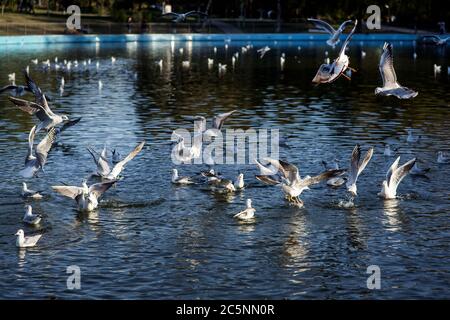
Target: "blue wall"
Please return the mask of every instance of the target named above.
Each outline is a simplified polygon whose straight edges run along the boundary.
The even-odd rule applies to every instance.
[[[0,45],[33,44],[72,43],[114,42],[122,42],[137,41],[141,42],[160,41],[168,41],[172,40],[177,41],[224,41],[228,40],[235,41],[324,41],[330,37],[326,34],[297,33],[295,34],[132,34],[110,35],[40,35],[18,36],[0,36]],[[352,40],[363,41],[410,41],[417,40],[418,36],[413,34],[378,34],[355,34]]]

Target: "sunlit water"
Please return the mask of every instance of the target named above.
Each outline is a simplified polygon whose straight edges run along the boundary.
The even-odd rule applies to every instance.
[[[240,55],[233,70],[231,55],[247,43],[230,43],[227,51],[222,43],[179,43],[161,42],[105,45],[54,45],[46,47],[11,46],[0,48],[0,84],[7,84],[7,73],[16,72],[17,83],[22,83],[21,70],[29,65],[32,76],[53,99],[56,112],[84,118],[79,124],[63,133],[61,145],[51,151],[44,175],[28,181],[31,188],[46,191],[46,198],[32,203],[35,212],[43,215],[43,221],[37,229],[23,225],[24,201],[19,197],[22,179],[18,175],[26,154],[28,133],[34,122],[33,118],[13,106],[4,95],[0,97],[1,116],[0,121],[0,265],[2,298],[284,298],[449,298],[450,270],[449,180],[450,166],[436,164],[436,151],[449,150],[450,88],[447,72],[450,50],[407,43],[394,43],[395,64],[400,84],[419,90],[419,96],[411,101],[375,97],[374,89],[382,83],[377,69],[382,42],[352,43],[349,54],[352,66],[358,70],[351,82],[343,78],[331,85],[312,86],[311,81],[327,50],[332,60],[337,52],[316,42],[254,43],[254,49]],[[278,128],[288,144],[280,149],[281,157],[299,166],[301,174],[318,174],[322,169],[321,160],[340,159],[342,167],[348,167],[351,151],[356,143],[375,147],[374,157],[358,181],[359,191],[354,208],[339,205],[346,201],[345,189],[331,189],[322,184],[301,195],[306,207],[299,209],[288,204],[278,188],[262,186],[254,177],[257,172],[253,165],[220,165],[219,170],[231,179],[243,169],[248,186],[244,191],[228,196],[213,194],[202,186],[176,187],[170,184],[171,160],[170,132],[179,128],[194,129],[188,115],[212,116],[233,109],[240,110],[226,122],[225,128]],[[146,148],[125,168],[123,180],[106,193],[98,210],[89,214],[77,214],[74,201],[52,193],[49,186],[64,183],[77,185],[95,169],[86,146],[102,147],[105,143],[125,155],[141,140],[147,141]],[[388,167],[394,159],[382,156],[385,142],[399,148],[402,163],[416,156],[432,169],[427,178],[406,177],[399,189],[401,200],[385,202],[376,197]],[[29,61],[34,58],[52,60],[57,56],[60,61],[78,59],[80,65],[69,73],[53,70],[46,72]],[[14,234],[20,227],[28,234],[44,232],[37,248],[17,250]],[[245,208],[245,198],[251,198],[257,211],[254,223],[240,224],[231,216]],[[72,265],[81,267],[81,289],[71,291],[66,288],[66,268]],[[381,267],[381,290],[368,290],[366,269],[370,264]],[[422,137],[420,144],[406,144],[406,128],[414,128]],[[184,165],[177,167],[182,175],[195,175],[204,165]],[[268,44],[273,48],[262,60],[257,57],[256,49]],[[217,62],[228,63],[228,71],[219,77]],[[433,63],[442,65],[442,73],[434,76]],[[62,75],[66,83],[63,96],[58,90]],[[283,52],[287,55],[283,71],[280,66],[279,58]],[[214,69],[208,70],[207,57],[215,59]],[[183,69],[182,60],[191,60],[190,69]],[[84,68],[82,60],[92,58],[92,64]],[[162,57],[164,61],[162,70],[154,63]],[[98,91],[98,80],[103,82],[102,92]],[[368,53],[361,58],[360,48]],[[111,64],[111,55],[118,59]],[[414,49],[419,57],[413,59]]]

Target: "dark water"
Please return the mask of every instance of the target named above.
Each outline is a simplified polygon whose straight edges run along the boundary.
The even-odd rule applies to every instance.
[[[267,43],[255,43],[254,49],[240,56],[233,71],[230,56],[245,43],[230,43],[227,52],[222,43],[175,43],[173,53],[169,42],[151,43],[105,45],[29,47],[0,47],[0,83],[7,84],[7,73],[16,72],[17,82],[21,82],[20,71],[29,64],[32,76],[54,100],[54,110],[74,117],[83,116],[81,123],[64,133],[62,145],[52,150],[43,175],[27,182],[31,188],[47,191],[47,198],[32,203],[34,211],[43,215],[43,222],[35,229],[23,225],[24,202],[19,196],[22,179],[18,174],[26,154],[28,133],[35,120],[13,106],[4,95],[0,97],[0,165],[2,169],[0,183],[0,298],[189,298],[285,298],[294,299],[317,298],[450,298],[450,216],[449,183],[450,166],[436,164],[436,151],[449,149],[450,85],[446,70],[449,64],[450,50],[394,42],[396,70],[400,83],[419,91],[418,97],[406,102],[375,97],[374,90],[381,82],[377,69],[382,43],[353,43],[349,52],[351,63],[358,71],[351,82],[342,79],[331,85],[313,87],[310,82],[328,50],[332,59],[336,52],[318,43],[268,43],[273,48],[261,61],[255,51]],[[194,129],[186,116],[200,114],[209,117],[235,108],[240,111],[226,123],[225,128],[278,128],[290,147],[280,149],[281,156],[298,165],[302,174],[315,174],[322,171],[320,160],[340,159],[343,166],[347,166],[353,146],[359,142],[365,149],[375,146],[375,156],[358,181],[359,195],[352,209],[341,208],[338,203],[345,198],[345,189],[333,190],[321,184],[302,195],[306,208],[300,209],[288,205],[277,188],[263,187],[253,178],[257,171],[253,165],[222,165],[219,169],[225,176],[234,177],[239,169],[245,171],[248,186],[243,192],[228,196],[214,194],[199,186],[175,187],[171,185],[170,134],[177,128]],[[89,214],[77,214],[74,201],[51,193],[50,186],[63,183],[78,185],[95,167],[85,148],[90,145],[100,149],[105,143],[125,154],[141,140],[147,140],[146,149],[126,167],[123,181],[106,193],[98,210]],[[386,141],[398,148],[403,162],[417,156],[431,169],[427,179],[407,177],[399,187],[401,200],[385,202],[376,197],[388,166],[395,159],[382,156]],[[55,71],[44,72],[29,61],[33,58],[53,60],[56,55],[60,61],[79,59],[80,65],[70,73]],[[41,231],[44,235],[36,248],[18,251],[13,234],[21,227],[28,234]],[[246,198],[252,198],[257,217],[253,224],[241,224],[231,217],[244,208]],[[68,291],[66,267],[77,264],[81,269],[81,290]],[[381,270],[381,290],[368,290],[366,284],[368,265],[378,265]],[[205,60],[209,57],[228,65],[228,72],[219,78],[216,67],[209,71]],[[421,143],[406,144],[406,128],[413,128],[422,136]],[[193,175],[205,166],[184,165],[179,167],[181,174]],[[442,65],[442,75],[433,76],[433,63]],[[58,91],[61,75],[67,85],[61,98]],[[285,69],[280,69],[279,56],[286,52]],[[92,64],[85,72],[81,62],[92,57]],[[182,69],[181,60],[191,60],[190,70]],[[97,82],[100,78],[105,86],[99,95]],[[154,61],[164,59],[163,69],[159,70]],[[118,57],[116,63],[111,65],[110,56]],[[368,54],[361,59],[361,48]],[[178,47],[185,47],[181,57]],[[413,60],[414,49],[419,57]]]

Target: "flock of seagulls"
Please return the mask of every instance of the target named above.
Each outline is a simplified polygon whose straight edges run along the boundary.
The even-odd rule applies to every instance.
[[[28,66],[24,73],[25,85],[17,85],[15,72],[7,76],[10,84],[0,89],[0,93],[9,92],[11,102],[21,110],[28,114],[36,117],[37,123],[31,129],[28,136],[28,149],[23,168],[20,173],[23,178],[38,177],[43,170],[49,155],[59,136],[67,129],[77,124],[82,118],[70,119],[67,115],[56,113],[51,109],[51,100],[31,78]],[[357,181],[371,160],[375,150],[370,146],[363,157],[361,146],[356,144],[351,154],[348,169],[340,168],[339,160],[335,159],[331,163],[323,162],[324,171],[316,175],[301,176],[297,166],[285,160],[264,158],[262,163],[254,158],[254,163],[259,173],[254,177],[265,185],[279,188],[288,202],[298,207],[305,206],[300,196],[312,186],[325,181],[327,185],[333,188],[345,186],[351,205],[357,196]],[[135,146],[126,157],[121,157],[117,150],[109,150],[105,147],[99,152],[91,147],[86,148],[93,158],[95,166],[93,173],[78,186],[63,185],[51,186],[53,191],[65,197],[75,200],[77,209],[83,212],[89,212],[97,209],[101,196],[122,179],[121,175],[126,165],[140,153],[145,145],[144,141]],[[340,37],[348,26],[354,25],[341,47],[338,56],[331,62],[329,58],[320,67],[312,81],[316,84],[332,83],[342,76],[351,80],[351,73],[357,71],[350,67],[350,60],[346,53],[349,44],[359,21],[346,20],[336,30],[326,22],[315,19],[307,19],[313,24],[330,34],[327,44],[334,48],[340,41]],[[240,172],[233,180],[223,176],[214,169],[214,161],[210,159],[209,170],[200,172],[198,177],[181,176],[177,168],[173,168],[171,181],[174,185],[183,186],[198,184],[205,184],[214,191],[232,193],[245,189],[244,173]],[[233,110],[212,117],[211,128],[207,128],[207,119],[203,116],[194,117],[195,130],[200,135],[190,147],[186,146],[183,137],[174,133],[176,145],[173,150],[182,162],[187,162],[202,156],[201,146],[196,143],[205,137],[212,138],[223,128],[225,121],[238,110]],[[379,69],[384,85],[375,89],[375,95],[396,97],[400,99],[410,99],[416,97],[418,92],[402,86],[398,82],[394,68],[392,44],[385,42],[380,60]],[[397,190],[400,183],[407,175],[426,175],[431,168],[418,168],[418,159],[414,158],[401,165],[399,155],[389,168],[378,196],[386,200],[397,198]],[[43,235],[25,236],[24,231],[20,228],[16,234],[16,245],[21,248],[34,247]],[[44,69],[69,70],[73,67],[78,67],[78,61],[67,61],[59,62],[56,56],[53,64],[48,60],[41,62]],[[252,199],[247,199],[245,209],[232,217],[248,222],[254,221],[256,209],[252,207]],[[42,216],[34,214],[31,206],[27,204],[22,221],[26,224],[36,226],[43,220]],[[42,191],[31,190],[24,181],[21,194],[23,198],[36,200],[44,198]],[[192,11],[184,14],[168,13],[163,15],[174,16],[174,22],[185,21],[188,16],[196,15],[205,16],[202,12]],[[254,47],[248,44],[232,55],[232,68],[240,56]],[[450,157],[439,150],[436,162],[442,164],[450,164]],[[407,143],[419,143],[421,137],[408,130]],[[261,60],[272,50],[268,45],[256,50]],[[384,156],[393,157],[399,151],[386,144],[384,151]],[[227,71],[227,64],[217,63],[219,74]],[[19,98],[29,93],[34,94],[34,102]],[[213,68],[215,61],[211,58],[207,58],[208,69]],[[286,57],[284,53],[280,56],[280,67],[284,67]],[[62,77],[59,88],[61,95],[64,91],[65,81]],[[155,62],[159,69],[163,67],[163,58]],[[434,73],[441,73],[441,67],[434,64]],[[182,61],[182,67],[190,68],[190,61]],[[42,137],[36,147],[34,141],[40,133]],[[446,43],[447,39],[441,39],[435,43],[441,45]],[[85,66],[92,64],[91,59],[81,62]],[[99,79],[98,88],[102,89],[103,83]],[[117,58],[111,57],[111,64],[115,63]],[[36,65],[40,62],[33,58],[32,63]],[[89,179],[98,180],[89,185]],[[99,69],[99,61],[95,66]],[[226,51],[229,44],[225,44]],[[366,56],[364,50],[361,55]]]
[[[12,94],[9,98],[12,103],[21,110],[37,118],[37,124],[32,127],[28,136],[28,149],[23,168],[19,173],[22,177],[27,179],[35,177],[39,177],[39,173],[43,171],[51,150],[60,135],[67,129],[77,124],[82,118],[71,119],[66,115],[54,113],[50,107],[49,100],[29,74],[27,69],[24,73],[26,85],[15,86],[15,74],[8,77],[13,83],[1,92],[9,90]],[[96,165],[96,171],[88,178],[96,178],[101,181],[88,186],[88,180],[83,179],[81,186],[52,186],[52,190],[63,196],[71,198],[75,200],[79,211],[90,212],[98,207],[100,197],[121,179],[121,174],[126,165],[143,149],[145,142],[141,142],[122,160],[117,150],[113,149],[111,162],[107,159],[106,148],[98,155],[92,148],[88,148]],[[26,236],[21,228],[16,234],[16,245],[21,248],[32,247],[36,245],[42,235]],[[23,222],[29,225],[37,225],[42,221],[42,216],[33,214],[31,206],[27,204]],[[21,194],[24,199],[43,199],[42,192],[29,189],[27,184],[23,181]],[[25,100],[16,97],[23,95],[28,92],[34,94],[34,101]],[[37,136],[42,131],[46,132],[36,147],[34,142]],[[64,85],[64,80],[62,80],[60,90]],[[57,57],[54,63],[58,63]]]

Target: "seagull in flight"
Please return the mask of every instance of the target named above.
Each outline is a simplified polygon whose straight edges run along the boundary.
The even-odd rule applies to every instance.
[[[350,80],[352,79],[346,74],[347,68],[353,72],[357,71],[349,66],[349,58],[346,54],[346,49],[356,29],[357,24],[357,20],[356,20],[353,28],[347,37],[341,48],[340,52],[338,56],[331,64],[327,63],[322,64],[316,74],[312,81],[312,82],[316,84],[325,83],[331,83],[337,80],[341,75]]]
[[[303,207],[304,203],[299,197],[304,190],[308,190],[311,185],[317,184],[324,180],[328,180],[341,174],[346,170],[328,170],[314,177],[306,176],[302,179],[299,174],[298,168],[294,165],[282,160],[277,160],[269,158],[265,158],[264,160],[270,163],[274,167],[278,169],[277,175],[257,175],[256,178],[266,184],[280,186],[285,194],[287,200],[299,207]]]
[[[260,55],[260,59],[264,59],[263,58],[267,52],[268,52],[272,49],[268,46],[266,46],[264,47],[257,50],[257,51]]]
[[[186,21],[186,19],[190,16],[196,16],[205,17],[209,16],[205,13],[198,11],[193,10],[195,11],[190,11],[186,13],[180,13],[170,12],[162,14],[162,16],[170,16],[174,18],[172,21],[173,22],[177,23]]]
[[[430,35],[432,36],[428,36],[433,43],[438,46],[441,46],[446,45],[447,42],[450,38],[450,37],[442,38],[436,35]]]
[[[344,21],[339,27],[336,31],[331,25],[326,22],[322,20],[316,19],[306,19],[311,22],[318,28],[330,34],[330,38],[325,42],[330,46],[335,47],[340,41],[339,37],[343,32],[347,26],[351,24],[354,21],[350,20]]]
[[[113,185],[117,182],[117,180],[113,180],[105,182],[97,183],[90,186],[87,185],[87,181],[83,179],[81,187],[75,186],[52,186],[52,189],[56,192],[62,195],[73,199],[77,202],[78,210],[82,212],[89,212],[95,210],[98,206],[98,201],[101,196]]]
[[[207,130],[206,129],[206,125],[207,121],[205,117],[201,116],[196,116],[195,119],[199,121],[194,122],[194,128],[196,132],[202,132],[206,130],[205,135],[213,136],[217,136],[217,131],[221,130],[223,126],[225,121],[234,113],[238,111],[236,110],[232,110],[232,111],[224,113],[219,114],[213,117],[212,122],[212,128]]]
[[[36,125],[31,130],[29,134],[28,143],[28,152],[25,161],[25,168],[20,171],[20,174],[25,178],[30,178],[36,175],[39,170],[43,170],[43,168],[47,160],[48,154],[55,140],[56,132],[55,128],[50,129],[46,135],[42,140],[36,147],[36,155],[33,154],[33,150],[34,140],[36,132]]]
[[[106,149],[105,147],[99,157],[96,156],[96,152],[91,148],[88,148],[88,150],[92,156],[97,166],[97,170],[94,174],[106,180],[111,180],[116,181],[127,163],[130,161],[141,151],[145,144],[145,141],[142,141],[129,153],[127,157],[116,163],[112,169],[111,168],[106,157]]]
[[[400,99],[410,99],[416,97],[418,94],[418,92],[402,86],[397,82],[397,78],[394,67],[393,58],[393,48],[391,43],[385,42],[383,49],[383,53],[380,59],[379,69],[383,82],[383,87],[378,87],[374,90],[376,95],[389,96],[394,96]]]
[[[359,176],[365,168],[371,159],[373,154],[374,149],[371,146],[367,152],[363,160],[361,162],[361,149],[360,145],[356,145],[353,150],[351,158],[350,169],[348,175],[348,179],[346,184],[347,190],[353,197],[357,196],[357,188],[356,183]]]
[[[392,199],[396,199],[397,189],[399,184],[406,176],[411,170],[414,166],[416,162],[415,158],[409,161],[403,165],[399,167],[400,155],[394,162],[389,169],[387,173],[386,178],[383,182],[381,191],[378,195],[386,200]]]

